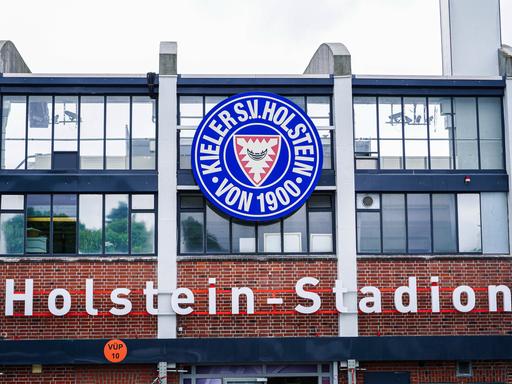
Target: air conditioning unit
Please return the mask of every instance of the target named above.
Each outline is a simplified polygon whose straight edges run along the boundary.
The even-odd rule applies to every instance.
[[[358,210],[371,210],[380,209],[380,196],[377,194],[357,194],[357,198],[356,199],[357,201],[356,206]]]

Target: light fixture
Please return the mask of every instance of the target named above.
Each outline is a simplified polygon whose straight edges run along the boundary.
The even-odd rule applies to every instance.
[[[464,183],[466,184],[470,184],[471,182],[471,177],[469,176],[465,176],[464,179]]]

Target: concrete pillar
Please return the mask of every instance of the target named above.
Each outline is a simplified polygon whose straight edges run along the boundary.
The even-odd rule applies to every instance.
[[[11,41],[7,40],[0,40],[0,73],[30,73],[30,70],[15,46]]]
[[[443,76],[498,76],[499,72],[498,59],[498,50],[501,46],[500,9],[500,0],[440,0],[441,35],[442,45]]]
[[[176,314],[171,311],[171,293],[177,286],[177,200],[177,69],[177,44],[173,42],[161,42],[160,49],[158,116],[158,193],[158,320],[158,338],[176,338]]]
[[[348,311],[339,314],[339,336],[358,336],[357,283],[357,260],[355,210],[355,191],[353,131],[352,87],[351,60],[350,53],[344,45],[339,43],[327,43],[321,45],[312,58],[304,74],[329,74],[334,76],[333,109],[335,132],[335,159],[336,181],[336,242],[337,266],[337,278],[342,281],[342,286],[349,290],[344,295],[344,303]]]

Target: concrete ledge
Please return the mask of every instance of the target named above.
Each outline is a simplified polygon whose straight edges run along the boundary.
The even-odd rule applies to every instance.
[[[499,50],[498,55],[499,53],[499,63],[500,75],[508,77],[512,77],[512,47],[511,47],[507,45],[502,45],[502,46]]]
[[[7,40],[0,40],[0,73],[29,73],[31,72],[29,68],[26,64],[21,55],[15,46],[11,41]]]
[[[317,50],[310,61],[304,73],[305,74],[328,74],[336,76],[346,76],[351,75],[351,58],[350,53],[346,47],[346,46],[340,43],[323,43]]]

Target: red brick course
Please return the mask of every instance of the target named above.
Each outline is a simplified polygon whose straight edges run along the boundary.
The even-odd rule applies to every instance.
[[[146,281],[156,281],[156,262],[125,262],[81,261],[79,262],[32,262],[0,263],[0,306],[2,313],[0,317],[0,332],[10,339],[52,339],[67,338],[71,339],[90,338],[151,338],[157,335],[157,316],[147,316],[140,312],[145,312],[145,301],[142,291]],[[135,291],[128,296],[132,301],[134,314],[139,311],[139,315],[119,316],[90,316],[85,313],[85,282],[86,278],[94,278],[95,298],[94,303],[100,314],[108,312],[113,305],[110,300],[110,291],[115,288],[125,287]],[[8,317],[4,316],[5,304],[5,279],[15,279],[15,292],[24,292],[24,282],[25,278],[32,278],[34,282],[34,317]],[[71,292],[72,302],[71,312],[80,312],[83,316],[69,315],[58,317],[49,314],[47,304],[48,292],[55,288],[64,288]],[[14,313],[23,314],[23,303],[15,303]]]
[[[381,288],[396,288],[402,285],[407,285],[407,278],[412,275],[417,277],[418,288],[430,288],[430,276],[438,276],[441,289],[441,309],[454,310],[451,300],[451,290],[442,290],[446,288],[453,288],[460,285],[468,285],[473,288],[485,288],[492,284],[502,284],[512,287],[512,261],[508,259],[459,259],[440,259],[434,260],[412,259],[359,259],[358,264],[358,287],[372,285]],[[474,312],[468,313],[455,313],[359,314],[359,332],[361,336],[390,335],[478,335],[501,334],[512,331],[512,313],[484,313],[488,308],[487,290],[476,290],[476,309],[484,309],[483,313]],[[418,292],[418,309],[430,309],[430,291]],[[383,293],[382,310],[394,309],[392,289]],[[500,300],[498,309],[502,307]]]
[[[325,314],[303,315],[292,313],[296,304],[310,305],[309,301],[297,299],[293,290],[298,279],[308,276],[317,278],[321,282],[316,288],[322,290],[322,309],[334,310],[334,298],[331,292],[336,276],[336,262],[332,260],[284,260],[282,261],[179,261],[178,266],[178,286],[189,288],[196,292],[195,296],[196,302],[194,309],[198,311],[207,311],[207,296],[208,278],[216,278],[218,292],[217,311],[231,311],[231,287],[245,287],[255,290],[290,290],[290,292],[277,292],[273,294],[284,299],[284,304],[274,307],[266,304],[266,299],[273,296],[271,292],[255,292],[255,311],[282,311],[291,312],[290,314],[238,315],[191,315],[179,318],[178,325],[182,330],[180,337],[229,337],[302,336],[333,336],[338,334],[338,314]],[[240,310],[245,310],[245,302],[242,298]]]

